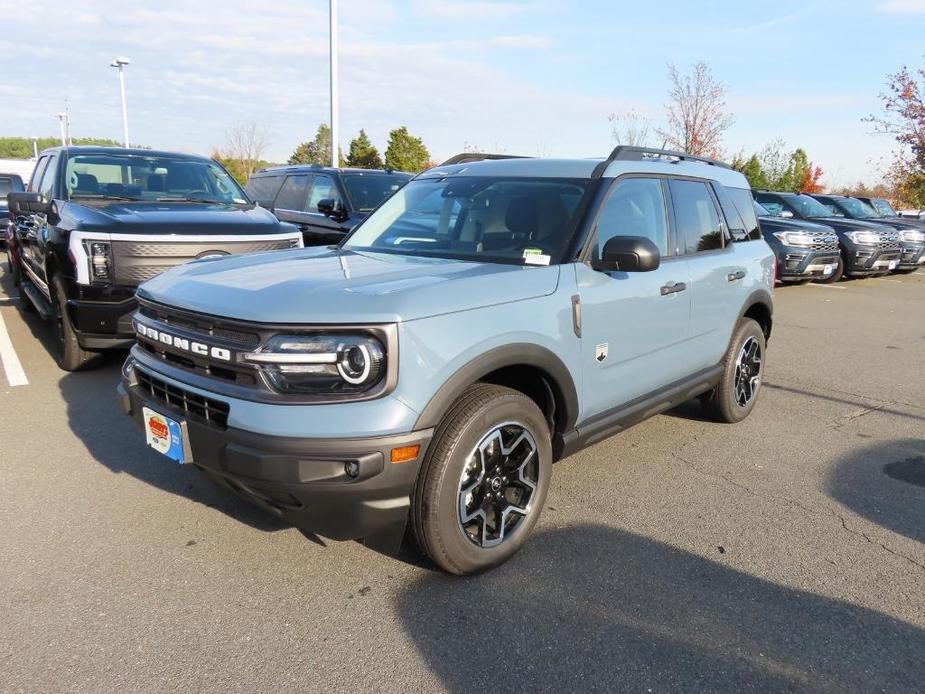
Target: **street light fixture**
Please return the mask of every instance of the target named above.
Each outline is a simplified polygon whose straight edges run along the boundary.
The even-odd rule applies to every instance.
[[[123,140],[125,148],[129,148],[129,140],[126,97],[124,74],[123,68],[131,63],[128,58],[120,57],[115,57],[111,63],[110,66],[118,69],[120,85],[123,125]]]
[[[331,166],[335,168],[339,166],[339,146],[338,97],[337,26],[337,0],[330,0],[329,10],[330,24],[330,114],[331,122],[330,126],[331,144]]]

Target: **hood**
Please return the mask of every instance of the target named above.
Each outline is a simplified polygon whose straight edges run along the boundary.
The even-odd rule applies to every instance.
[[[854,230],[869,230],[879,232],[888,232],[893,230],[893,226],[862,220],[851,219],[844,217],[825,217],[823,218],[812,218],[811,221],[824,224],[829,226],[841,233]]]
[[[758,218],[760,226],[763,231],[797,231],[826,232],[830,233],[834,231],[832,227],[821,223],[804,220],[762,216]]]
[[[280,233],[281,224],[272,213],[262,208],[218,203],[160,202],[120,202],[98,206],[85,204],[81,202],[66,202],[61,211],[62,219],[70,221],[73,229],[109,233],[154,234],[185,232],[202,235],[215,234],[265,234]]]
[[[894,216],[879,218],[879,222],[890,225],[897,229],[908,229],[925,230],[925,220],[921,220],[913,218]]]
[[[284,324],[330,324],[397,322],[529,299],[553,293],[558,285],[559,267],[521,266],[351,251],[318,247],[192,262],[166,272],[141,285],[137,294],[145,299],[196,312],[256,322]]]

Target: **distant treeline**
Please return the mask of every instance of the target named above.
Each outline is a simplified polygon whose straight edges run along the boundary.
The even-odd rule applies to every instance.
[[[33,157],[33,139],[29,137],[0,137],[0,158],[25,159]],[[112,146],[117,147],[122,146],[120,142],[105,138],[88,138],[73,138],[73,144],[80,145]],[[49,136],[36,138],[38,152],[44,149],[60,145],[61,141],[60,137]]]

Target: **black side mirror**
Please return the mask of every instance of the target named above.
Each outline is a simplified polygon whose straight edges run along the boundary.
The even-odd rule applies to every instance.
[[[655,270],[660,266],[660,253],[655,243],[646,237],[630,236],[614,236],[607,241],[602,250],[600,260],[594,261],[593,268],[600,271],[645,272]]]
[[[324,198],[319,201],[317,205],[318,211],[335,220],[336,221],[342,221],[345,217],[343,207],[338,201],[333,198]]]
[[[43,194],[35,192],[9,192],[7,196],[8,205],[10,213],[17,216],[36,213],[47,214],[51,213],[52,209],[52,201],[46,199]]]

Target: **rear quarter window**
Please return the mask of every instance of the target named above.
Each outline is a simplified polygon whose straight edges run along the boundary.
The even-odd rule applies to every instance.
[[[762,238],[757,217],[754,208],[754,200],[751,190],[745,188],[723,187],[734,208],[733,216],[738,215],[740,226],[736,227],[727,213],[727,221],[731,228],[743,228],[749,240],[757,240]],[[721,194],[720,201],[726,213],[726,202]]]
[[[265,175],[252,177],[244,190],[250,199],[264,207],[271,207],[273,204],[285,176],[281,175]]]

